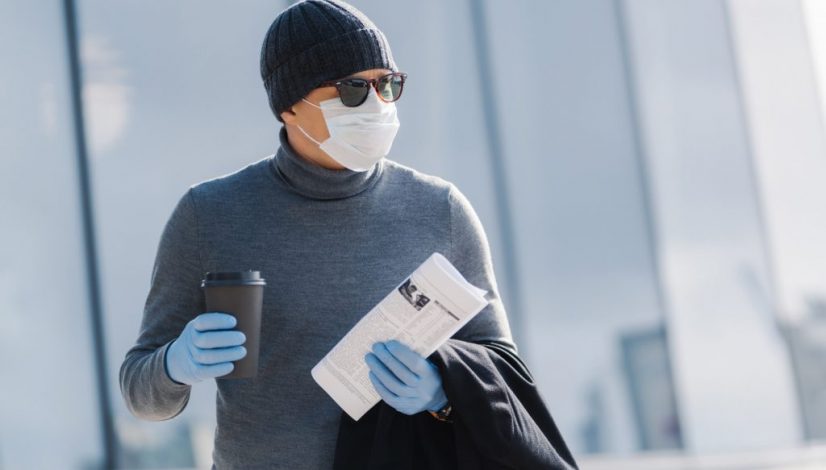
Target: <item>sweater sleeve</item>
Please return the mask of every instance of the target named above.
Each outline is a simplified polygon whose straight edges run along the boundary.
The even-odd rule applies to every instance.
[[[455,334],[452,338],[472,342],[495,341],[511,349],[514,353],[518,352],[512,337],[507,315],[499,293],[494,271],[489,243],[480,219],[467,198],[455,185],[451,184],[448,195],[450,210],[451,241],[447,258],[469,282],[475,286],[488,291],[487,297],[489,304]]]
[[[139,418],[155,421],[171,419],[181,413],[189,401],[191,386],[179,383],[171,379],[166,369],[165,354],[172,341],[178,337],[188,321],[204,312],[205,307],[200,285],[202,274],[194,198],[191,187],[179,200],[163,229],[157,251],[151,276],[150,288],[145,302],[139,334],[135,344],[126,354],[119,373],[121,391],[130,412]]]

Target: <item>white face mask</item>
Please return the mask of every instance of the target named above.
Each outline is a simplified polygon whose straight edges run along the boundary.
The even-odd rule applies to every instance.
[[[354,171],[366,171],[388,154],[399,127],[395,104],[381,101],[375,91],[371,89],[365,102],[356,107],[346,107],[338,97],[320,102],[318,106],[306,100],[305,102],[322,110],[330,136],[323,142],[319,142],[310,136],[301,126],[297,126],[301,132],[328,154],[332,158],[342,165]]]

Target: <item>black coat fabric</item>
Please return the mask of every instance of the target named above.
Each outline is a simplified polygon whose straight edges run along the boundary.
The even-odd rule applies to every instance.
[[[513,351],[495,342],[474,343],[450,338],[428,358],[439,368],[445,392],[452,407],[451,423],[439,421],[425,411],[411,416],[400,413],[381,400],[357,422],[342,411],[333,470],[378,469],[406,470],[439,469],[481,470],[494,469],[578,469],[577,465],[539,393],[528,368]]]

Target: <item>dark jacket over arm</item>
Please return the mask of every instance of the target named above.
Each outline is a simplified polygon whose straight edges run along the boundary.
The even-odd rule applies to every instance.
[[[519,469],[574,469],[578,468],[538,391],[528,368],[510,348],[493,341],[475,343],[457,339],[450,339],[427,358],[439,367],[445,392],[453,408],[451,415],[452,423],[440,422],[425,412],[410,416],[400,413],[381,401],[358,421],[353,421],[346,413],[342,413],[336,450],[334,469]]]

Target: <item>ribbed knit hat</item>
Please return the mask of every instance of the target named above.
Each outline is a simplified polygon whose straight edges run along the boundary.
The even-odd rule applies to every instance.
[[[339,0],[302,0],[282,11],[275,19],[269,28],[263,42],[260,58],[260,71],[271,109],[280,122],[280,113],[293,105],[324,81],[338,79],[367,69],[384,68],[398,72],[386,37],[367,16],[351,5]]]

